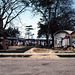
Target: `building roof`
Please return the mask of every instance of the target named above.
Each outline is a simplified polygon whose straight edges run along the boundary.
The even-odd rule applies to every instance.
[[[15,40],[19,38],[15,37],[7,37],[7,39],[11,39]]]
[[[63,30],[70,34],[74,31],[67,30]]]
[[[72,32],[73,34],[73,31],[67,30],[60,30],[56,32],[55,31],[54,36],[59,33],[62,32],[64,32],[70,35]]]
[[[75,32],[74,30],[71,34],[75,33]]]

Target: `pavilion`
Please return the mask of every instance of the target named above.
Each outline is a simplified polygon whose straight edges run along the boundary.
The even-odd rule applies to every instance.
[[[75,31],[65,30],[61,30],[57,31],[54,35],[54,49],[58,49],[70,47],[70,46],[75,47]]]

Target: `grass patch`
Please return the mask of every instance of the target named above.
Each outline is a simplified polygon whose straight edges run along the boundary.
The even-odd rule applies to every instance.
[[[62,57],[66,57],[70,58],[71,57],[75,57],[75,55],[58,55],[56,56]]]
[[[21,48],[14,50],[6,50],[0,51],[0,53],[23,53],[28,50],[32,48],[33,47],[24,47],[26,48]]]
[[[0,55],[0,57],[30,57],[32,55]]]

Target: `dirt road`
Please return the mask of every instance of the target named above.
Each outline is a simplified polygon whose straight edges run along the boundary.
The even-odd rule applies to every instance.
[[[75,58],[70,58],[60,59],[62,58],[58,59],[39,59],[25,58],[0,58],[0,75],[75,75]]]

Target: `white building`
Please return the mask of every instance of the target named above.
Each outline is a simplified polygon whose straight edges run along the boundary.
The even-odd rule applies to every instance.
[[[64,48],[66,48],[72,45],[74,48],[75,46],[75,31],[64,30],[61,30],[57,31],[54,35],[54,47],[55,49],[59,49],[63,47]]]

